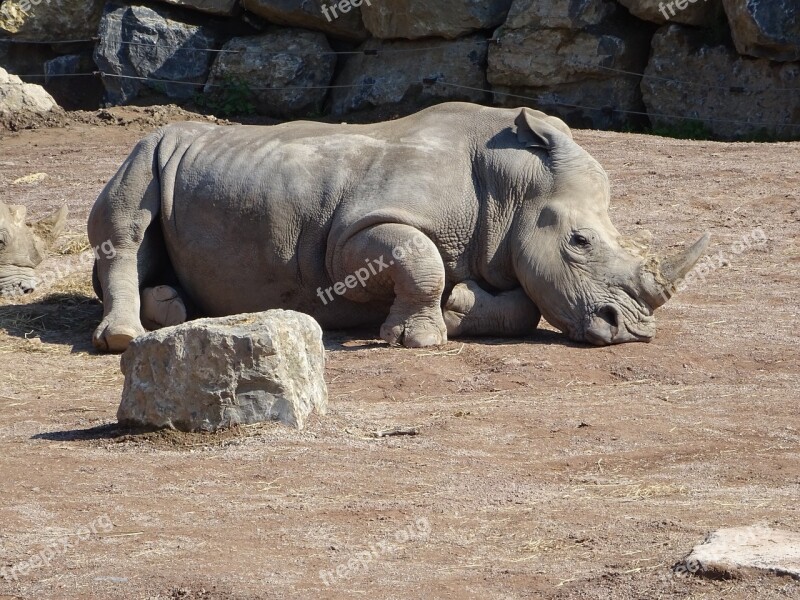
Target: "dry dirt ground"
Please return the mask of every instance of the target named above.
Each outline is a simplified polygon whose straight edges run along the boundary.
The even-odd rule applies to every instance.
[[[102,310],[90,292],[88,269],[80,260],[85,219],[97,194],[139,138],[166,117],[131,109],[97,119],[66,121],[61,127],[0,134],[0,200],[26,205],[35,218],[64,203],[72,212],[60,251],[41,266],[56,280],[22,301],[6,301],[0,309],[0,564],[18,577],[0,580],[1,598],[734,598],[800,598],[800,581],[758,574],[736,579],[674,576],[670,568],[713,528],[763,523],[800,532],[800,350],[800,143],[759,144],[680,141],[632,134],[576,131],[576,137],[609,171],[613,189],[612,218],[623,233],[648,227],[666,251],[711,230],[711,270],[658,311],[659,333],[654,343],[595,348],[574,344],[547,327],[524,340],[456,340],[435,351],[387,348],[372,331],[326,335],[330,413],[300,433],[277,425],[250,427],[220,435],[137,434],[116,429],[115,416],[122,386],[118,357],[94,354],[88,341]],[[396,426],[416,426],[417,436],[373,438],[370,432]],[[47,173],[38,183],[13,183],[32,173]]]

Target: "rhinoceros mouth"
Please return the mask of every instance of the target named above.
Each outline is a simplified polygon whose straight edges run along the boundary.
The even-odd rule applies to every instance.
[[[655,319],[650,315],[628,315],[613,304],[603,304],[592,309],[585,319],[582,334],[582,340],[598,346],[629,342],[648,342],[652,340],[655,334]]]
[[[17,296],[33,292],[36,287],[36,279],[32,276],[18,276],[12,276],[0,277],[0,296]]]

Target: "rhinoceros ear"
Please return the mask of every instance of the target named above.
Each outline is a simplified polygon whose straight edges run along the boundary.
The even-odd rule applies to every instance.
[[[48,246],[52,245],[65,227],[68,210],[66,206],[61,207],[49,216],[42,219],[36,222],[32,225],[35,234],[45,241]]]
[[[571,132],[565,123],[561,120],[527,108],[522,108],[515,120],[517,139],[527,147],[537,147],[547,149],[551,149],[559,137],[565,135],[571,139]]]

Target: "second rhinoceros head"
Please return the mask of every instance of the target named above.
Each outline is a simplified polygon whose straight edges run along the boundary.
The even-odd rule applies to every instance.
[[[7,295],[26,293],[33,291],[37,283],[34,269],[42,262],[47,252],[65,226],[67,213],[67,208],[63,207],[44,219],[31,224],[25,224],[26,210],[25,206],[7,205],[0,201],[0,294]]]

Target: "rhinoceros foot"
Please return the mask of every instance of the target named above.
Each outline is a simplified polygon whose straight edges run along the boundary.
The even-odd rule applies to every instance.
[[[441,309],[437,306],[427,310],[416,312],[412,315],[405,315],[393,307],[389,316],[382,326],[380,333],[381,337],[391,345],[397,345],[401,344],[406,347],[415,348],[440,345],[447,342],[447,330],[442,316]]]
[[[176,289],[167,285],[162,285],[143,289],[141,297],[141,320],[145,328],[152,330],[184,323],[187,319],[187,311],[184,303]]]
[[[94,332],[93,339],[93,344],[99,351],[104,352],[120,353],[126,350],[132,340],[146,333],[145,329],[138,324],[114,321],[107,317]]]

